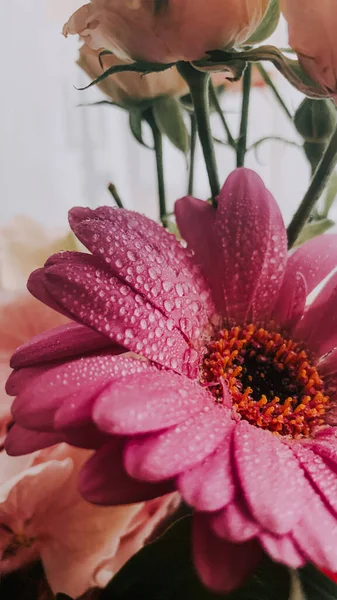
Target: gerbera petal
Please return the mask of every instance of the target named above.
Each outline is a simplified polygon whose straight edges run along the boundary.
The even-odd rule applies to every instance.
[[[236,544],[222,540],[211,531],[208,518],[201,513],[197,513],[194,519],[193,546],[194,561],[200,577],[205,585],[214,591],[228,593],[241,585],[250,574],[255,570],[262,556],[262,551],[259,543],[254,540],[241,544]]]
[[[291,272],[288,276],[286,275],[283,282],[276,305],[272,314],[272,319],[285,330],[290,331],[294,328],[302,316],[304,312],[306,302],[307,292],[306,282],[303,275],[298,272]]]
[[[125,440],[115,439],[101,447],[84,465],[80,474],[80,491],[87,500],[95,504],[104,505],[112,505],[129,504],[149,500],[166,494],[174,490],[173,482],[168,481],[158,484],[154,484],[137,481],[128,475],[123,466],[123,456],[122,456]]]
[[[319,236],[305,243],[290,256],[287,263],[285,278],[285,282],[289,277],[293,277],[297,273],[301,273],[305,279],[307,287],[308,295],[337,265],[337,235],[332,235],[328,234]]]
[[[188,248],[192,250],[194,254],[194,260],[202,269],[212,291],[212,295],[219,312],[225,308],[222,284],[222,270],[221,255],[222,251],[220,242],[215,234],[215,229],[216,209],[207,202],[191,197],[183,197],[175,203],[175,215],[180,232],[183,238],[188,244]]]
[[[31,383],[21,377],[22,388],[13,403],[12,410],[15,420],[24,427],[46,431],[54,429],[54,413],[67,402],[67,426],[71,425],[71,415],[74,411],[76,424],[88,422],[92,404],[103,387],[113,380],[117,378],[126,370],[132,373],[139,373],[151,367],[147,362],[123,356],[113,356],[109,354],[85,357],[44,370],[40,368],[37,376],[33,376]],[[29,375],[33,370],[29,369]],[[22,370],[23,375],[26,370]]]
[[[236,543],[242,543],[252,539],[257,536],[261,529],[251,516],[242,499],[238,498],[231,502],[222,510],[210,519],[210,524],[213,531],[216,535],[229,541]]]
[[[59,313],[65,316],[71,320],[73,320],[72,315],[64,308],[56,302],[56,301],[46,288],[45,271],[44,267],[33,271],[29,277],[27,284],[27,288],[32,295],[43,303]]]
[[[227,430],[231,423],[228,412],[220,407],[215,406],[210,402],[209,406],[186,421],[161,433],[132,439],[126,446],[124,461],[125,468],[129,474],[137,479],[154,482],[172,478],[202,461],[216,449],[225,436]]]
[[[225,439],[212,455],[207,457],[202,463],[198,464],[191,469],[181,474],[177,480],[177,486],[185,501],[199,511],[216,511],[220,509],[231,501],[235,492],[235,484],[233,476],[232,461],[232,436],[234,424],[228,428]]]
[[[28,454],[54,445],[59,443],[64,442],[64,436],[59,433],[50,433],[31,431],[24,428],[16,424],[14,424],[7,435],[5,445],[6,452],[11,456],[19,456]]]
[[[318,357],[323,355],[333,349],[337,344],[337,313],[336,309],[337,295],[337,273],[331,277],[315,300],[309,307],[296,328],[295,333],[297,338],[305,341],[308,348]]]
[[[254,538],[261,531],[261,527],[256,523],[250,514],[242,499],[236,498],[218,513],[210,518],[210,525],[214,533],[218,536],[228,541],[238,544],[245,542]]]
[[[120,354],[126,350],[117,344],[112,343],[111,340],[87,327],[77,323],[69,323],[41,333],[19,347],[11,357],[11,368],[18,368],[25,367],[61,359],[82,355],[90,351],[95,351],[109,347],[109,351],[113,354]]]
[[[264,549],[275,562],[278,562],[286,565],[293,569],[301,568],[307,561],[305,557],[301,552],[295,543],[291,535],[279,536],[273,535],[269,533],[263,533],[259,535],[260,543]]]
[[[270,432],[250,425],[245,421],[240,421],[235,429],[234,442],[236,467],[240,483],[250,511],[254,517],[263,528],[277,534],[282,535],[289,532],[301,517],[305,497],[303,492],[304,486],[304,474],[290,449]]]
[[[130,435],[145,433],[167,428],[184,421],[203,408],[208,401],[208,393],[197,382],[172,372],[159,372],[154,367],[152,371],[134,374],[128,374],[104,389],[97,399],[93,413],[93,418],[100,429],[111,434]]]
[[[319,364],[319,371],[324,377],[329,379],[333,377],[334,379],[337,374],[337,348],[335,348],[321,360]]]
[[[73,208],[69,214],[69,222],[75,234],[91,252],[104,260],[112,273],[142,295],[169,318],[173,319],[176,325],[189,338],[198,338],[200,326],[207,322],[211,307],[209,303],[209,290],[196,266],[191,261],[186,250],[181,245],[176,238],[161,226],[141,214],[131,211],[102,207],[93,211],[85,208]]]
[[[307,559],[321,569],[328,569],[334,572],[337,572],[337,523],[335,515],[332,515],[328,507],[324,504],[316,490],[306,481],[305,494],[305,500],[303,503],[301,520],[295,524],[294,529],[292,533],[295,541],[301,552]]]
[[[256,173],[247,169],[237,169],[228,178],[219,196],[215,229],[221,241],[223,257],[223,270],[221,274],[225,300],[227,317],[241,323],[248,320],[252,322],[265,321],[270,315],[276,301],[283,279],[287,253],[287,237],[281,213],[274,199]]]
[[[165,317],[161,312],[157,310],[140,295],[111,274],[98,258],[84,254],[82,260],[78,257],[76,261],[64,261],[63,265],[57,264],[47,268],[45,273],[48,289],[55,299],[71,313],[75,319],[101,333],[132,351],[140,353],[150,359],[178,371],[190,371],[193,354],[193,364],[195,369],[198,356],[196,352],[190,349],[182,335],[176,327],[174,321]]]

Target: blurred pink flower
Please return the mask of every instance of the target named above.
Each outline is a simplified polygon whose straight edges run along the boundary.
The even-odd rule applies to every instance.
[[[77,471],[90,452],[70,448],[64,443],[50,449],[21,458],[8,457],[4,452],[0,453],[0,551],[2,556],[0,572],[5,574],[39,558],[42,560],[47,579],[54,593],[63,592],[77,597],[93,587],[103,587],[131,556],[139,550],[158,524],[176,505],[176,496],[130,506],[114,507],[96,507],[82,499],[77,489]]]
[[[107,48],[124,60],[130,59],[164,63],[175,62],[179,60],[194,60],[203,58],[207,51],[240,45],[249,38],[261,22],[269,4],[269,0],[210,0],[206,3],[202,0],[170,0],[162,10],[155,10],[153,1],[145,0],[93,0],[74,13],[64,27],[64,34],[80,34],[89,46],[95,49]]]
[[[177,222],[187,248],[161,227],[138,213],[104,207],[95,210],[76,208],[70,212],[70,227],[92,254],[65,253],[52,256],[43,268],[30,275],[29,288],[39,299],[77,321],[66,332],[52,331],[18,349],[11,360],[15,370],[8,382],[8,392],[17,396],[12,409],[16,423],[8,435],[7,448],[12,455],[28,452],[37,444],[52,445],[55,435],[79,445],[85,440],[96,452],[83,468],[80,477],[83,496],[97,504],[129,503],[157,497],[176,488],[194,509],[194,556],[202,580],[214,590],[228,591],[236,587],[255,567],[264,549],[275,560],[296,569],[308,561],[322,568],[337,570],[336,395],[337,318],[336,314],[337,274],[333,275],[307,309],[306,297],[337,265],[336,235],[317,237],[288,256],[286,231],[278,206],[255,172],[240,168],[230,175],[218,198],[218,208],[190,196],[176,203]],[[142,356],[142,360],[116,353],[116,344]]]
[[[308,75],[336,100],[337,96],[337,47],[336,43],[337,13],[337,5],[335,0],[281,0],[281,7],[289,26],[289,43],[298,55],[300,63]]]

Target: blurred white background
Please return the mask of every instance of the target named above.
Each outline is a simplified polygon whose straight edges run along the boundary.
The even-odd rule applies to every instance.
[[[82,4],[81,0],[12,0],[3,3],[0,12],[2,24],[1,46],[2,68],[2,84],[0,122],[1,158],[0,165],[0,191],[1,197],[0,220],[2,224],[18,214],[27,213],[46,225],[59,227],[66,224],[67,210],[74,205],[94,206],[113,203],[106,186],[110,180],[115,184],[126,206],[157,217],[157,208],[153,153],[137,144],[128,129],[126,114],[117,108],[107,107],[79,107],[103,98],[97,89],[80,92],[74,88],[86,84],[88,80],[75,64],[79,43],[75,38],[66,39],[60,34],[62,25],[74,8]],[[267,142],[260,148],[258,159],[252,151],[248,156],[247,165],[257,170],[274,194],[288,223],[308,184],[309,170],[306,160],[297,148],[274,142]],[[299,141],[292,127],[268,89],[255,89],[252,94],[249,135],[250,144],[266,135],[278,135]],[[174,200],[186,193],[187,172],[184,157],[167,142],[165,148],[165,155],[169,202],[171,208]],[[226,93],[224,103],[232,130],[237,131],[241,101],[239,93]],[[218,145],[217,150],[220,175],[223,181],[235,165],[233,151]],[[209,192],[204,166],[199,152],[196,173],[196,194],[205,199]],[[275,73],[275,82],[280,88],[290,108],[295,109],[301,96]],[[286,43],[286,28],[282,24],[276,38],[281,44]],[[224,137],[222,126],[214,116],[214,132],[219,137]]]

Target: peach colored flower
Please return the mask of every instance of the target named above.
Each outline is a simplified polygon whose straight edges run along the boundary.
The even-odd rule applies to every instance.
[[[77,597],[92,587],[105,586],[109,580],[133,554],[139,550],[160,520],[174,507],[177,497],[171,495],[160,500],[116,508],[95,507],[82,499],[77,490],[76,481],[78,470],[90,452],[71,448],[64,443],[53,448],[18,459],[9,458],[4,452],[0,453],[0,531],[1,573],[12,571],[38,558],[42,560],[47,579],[54,593],[61,592]]]
[[[150,73],[145,75],[134,72],[119,73],[109,77],[97,85],[103,92],[115,102],[122,104],[125,100],[141,100],[165,95],[172,96],[181,96],[188,93],[188,88],[186,83],[180,75],[175,67],[160,73]],[[104,69],[100,66],[99,57],[99,51],[92,50],[85,43],[80,50],[80,56],[77,63],[87,74],[91,79],[95,79],[111,66],[126,64],[114,55],[107,55],[102,57]]]
[[[29,217],[22,215],[15,218],[5,226],[0,228],[0,291],[9,290],[16,290],[25,287],[27,279],[32,269],[40,266],[48,256],[52,252],[63,250],[73,250],[78,249],[77,243],[72,233],[60,235],[56,235],[49,230],[43,228],[40,224]]]
[[[337,16],[337,4],[335,0],[280,0],[283,13],[288,22],[289,30],[289,43],[298,55],[301,65],[308,75],[332,96],[336,101],[337,95],[337,47],[336,42]]]
[[[203,58],[208,51],[220,48],[240,45],[248,39],[260,23],[269,4],[269,0],[185,0],[169,0],[166,7],[156,11],[153,2],[148,0],[93,0],[74,13],[64,27],[64,34],[80,34],[93,49],[107,48],[124,59],[144,60],[160,63],[167,63],[182,60],[190,61]]]

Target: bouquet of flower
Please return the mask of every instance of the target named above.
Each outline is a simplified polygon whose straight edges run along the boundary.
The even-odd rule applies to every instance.
[[[63,34],[78,34],[82,40],[78,64],[105,95],[104,103],[128,112],[130,129],[139,144],[153,148],[156,166],[159,223],[125,207],[113,183],[108,186],[117,207],[73,208],[68,215],[71,233],[61,240],[49,239],[36,248],[36,231],[31,242],[3,231],[3,262],[11,278],[10,295],[3,276],[0,318],[3,379],[8,377],[1,410],[0,535],[3,597],[118,600],[212,600],[330,600],[337,597],[337,470],[337,236],[327,231],[335,225],[329,216],[337,191],[335,168],[337,161],[337,51],[334,36],[337,25],[337,5],[334,0],[92,0],[70,17]],[[311,167],[312,179],[287,229],[275,199],[255,172],[245,167],[251,87],[267,85],[303,141],[301,147]],[[188,195],[176,200],[173,214],[167,211],[163,135],[181,151],[188,164]],[[217,159],[210,115],[215,112],[219,117],[237,165],[224,183]],[[304,96],[294,114],[284,100],[267,65],[268,61]],[[210,187],[210,198],[194,198],[195,154],[197,142],[201,147]],[[222,94],[239,84],[240,131],[233,132],[222,106]],[[279,23],[281,10],[289,26],[289,47],[283,49],[266,43]],[[27,280],[30,295],[14,283],[18,264],[24,273],[35,268]]]

